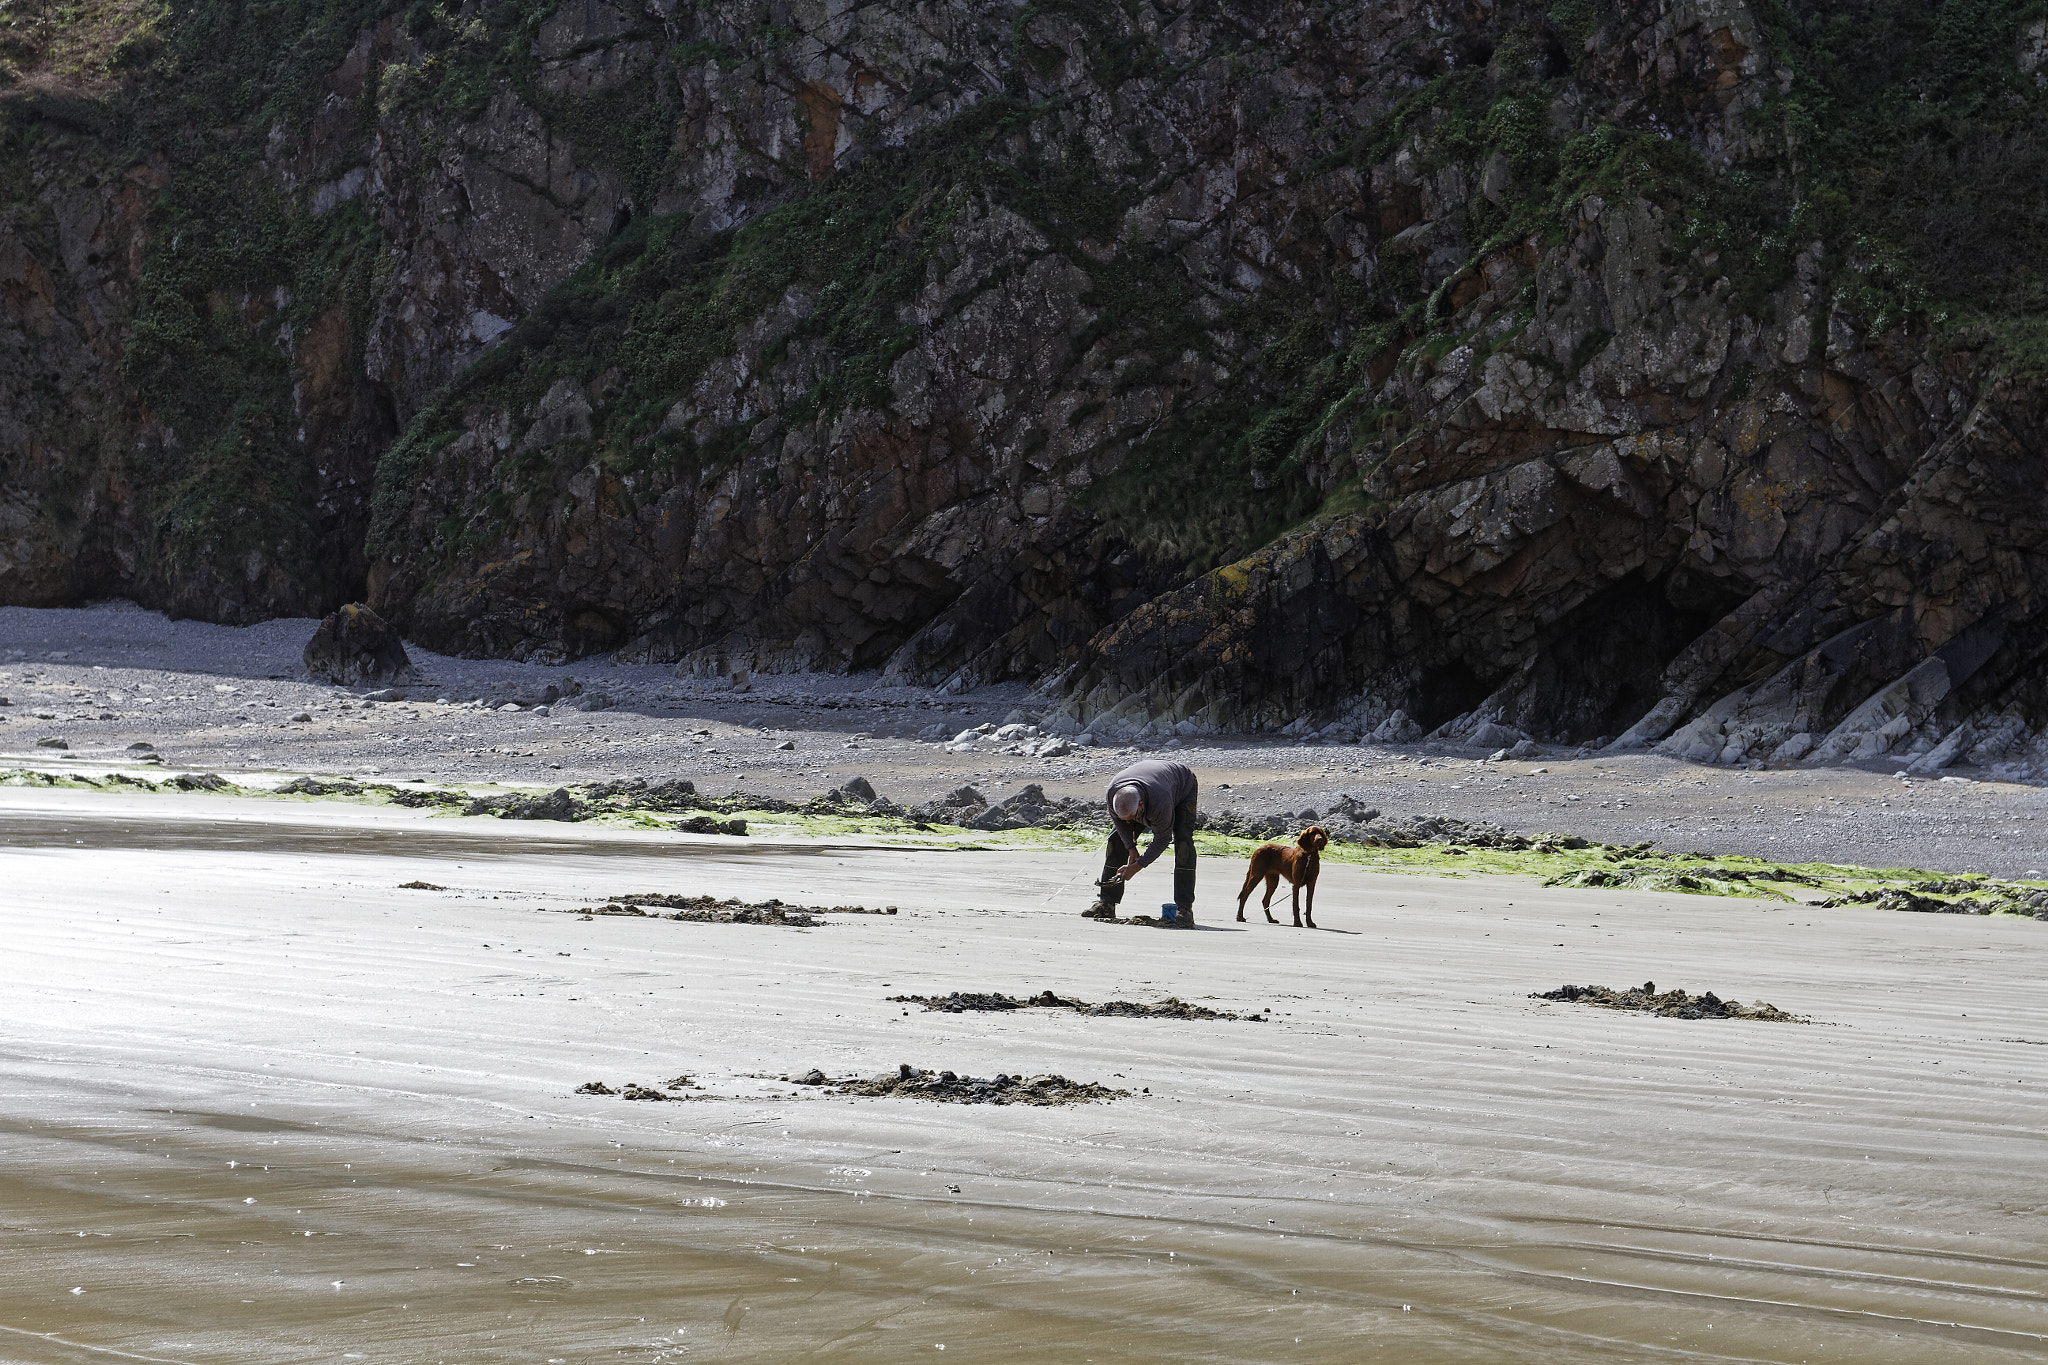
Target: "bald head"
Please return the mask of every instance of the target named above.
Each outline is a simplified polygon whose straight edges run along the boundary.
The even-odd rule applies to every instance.
[[[1118,789],[1112,796],[1111,808],[1117,818],[1128,821],[1136,819],[1143,807],[1142,795],[1135,786],[1126,786]]]

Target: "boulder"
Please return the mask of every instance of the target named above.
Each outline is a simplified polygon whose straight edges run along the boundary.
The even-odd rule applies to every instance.
[[[745,835],[748,830],[744,819],[720,819],[710,816],[700,815],[688,818],[677,823],[674,828],[680,832],[696,834]]]
[[[1330,814],[1356,824],[1369,823],[1380,815],[1378,808],[1368,806],[1350,794],[1343,794],[1332,806]]]
[[[395,678],[410,670],[411,663],[398,633],[365,604],[347,604],[323,619],[302,654],[304,666],[313,678],[352,687],[369,681]]]
[[[501,819],[562,821],[571,822],[588,818],[594,812],[588,803],[580,800],[565,788],[558,788],[544,796],[512,795],[475,798],[461,812],[468,816],[490,815]]]
[[[1409,743],[1420,739],[1424,733],[1424,729],[1403,710],[1397,709],[1367,736],[1368,742],[1381,743]]]
[[[1527,740],[1528,736],[1518,731],[1491,721],[1479,723],[1466,742],[1476,746],[1491,749],[1508,749]]]
[[[1906,771],[1918,774],[1934,773],[1955,763],[1972,744],[1975,731],[1972,725],[1966,723],[1956,727],[1931,750],[1913,761]]]
[[[1001,803],[989,807],[965,822],[969,829],[996,831],[1028,827],[1037,828],[1094,822],[1099,816],[1099,808],[1091,802],[1067,798],[1048,797],[1040,784],[1032,783]]]
[[[1769,756],[1769,761],[1776,763],[1795,762],[1805,757],[1815,746],[1814,736],[1809,733],[1800,733],[1792,736],[1775,747]]]
[[[1006,805],[996,805],[983,810],[965,822],[965,827],[973,830],[995,832],[1028,827],[1032,822],[1021,814],[1012,812]]]
[[[937,799],[911,808],[905,813],[916,820],[944,824],[963,824],[983,810],[987,803],[983,795],[971,786],[963,785]]]

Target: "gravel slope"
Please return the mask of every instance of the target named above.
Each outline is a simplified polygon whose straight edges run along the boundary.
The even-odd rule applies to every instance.
[[[1043,713],[1022,685],[1002,685],[954,698],[926,689],[876,686],[872,678],[809,675],[754,678],[750,690],[676,677],[664,666],[616,666],[594,659],[565,669],[412,652],[418,675],[396,703],[305,680],[298,657],[316,622],[282,619],[243,629],[173,621],[122,602],[75,610],[0,610],[0,763],[131,763],[147,743],[168,767],[234,772],[297,771],[465,782],[549,784],[628,777],[693,779],[707,793],[736,789],[788,798],[814,795],[858,775],[903,804],[928,800],[966,781],[994,800],[1032,781],[1054,795],[1093,797],[1136,750],[1082,747],[1062,758],[948,749],[920,738]],[[1581,756],[1562,748],[1530,761],[1493,762],[1451,746],[1322,746],[1258,739],[1202,741],[1178,752],[1202,777],[1207,810],[1320,812],[1346,793],[1395,816],[1446,814],[1530,833],[1557,831],[1612,842],[1652,841],[1664,848],[2024,876],[2048,868],[2041,823],[2048,792],[2010,783],[1972,780],[1968,768],[1940,780],[1907,779],[1881,767],[1752,771],[1699,767],[1647,754]],[[582,692],[547,709],[497,709],[545,697],[548,686]],[[580,710],[596,698],[610,709]]]

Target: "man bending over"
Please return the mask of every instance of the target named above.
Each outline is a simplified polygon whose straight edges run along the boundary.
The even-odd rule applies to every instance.
[[[1174,900],[1178,907],[1177,924],[1193,928],[1196,852],[1192,837],[1196,818],[1198,786],[1194,773],[1183,764],[1161,759],[1143,759],[1126,768],[1110,781],[1107,797],[1113,823],[1106,847],[1100,897],[1083,915],[1096,918],[1114,918],[1124,893],[1124,883],[1162,856],[1170,838],[1174,849]],[[1151,847],[1141,856],[1138,850],[1139,836],[1148,829],[1152,835]]]

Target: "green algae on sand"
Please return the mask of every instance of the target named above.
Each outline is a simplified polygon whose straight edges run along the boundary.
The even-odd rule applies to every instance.
[[[152,778],[118,771],[100,775],[21,768],[0,771],[0,784],[104,791],[194,793],[285,800],[335,800],[400,806],[435,814],[554,821],[658,832],[703,832],[719,836],[851,839],[898,847],[966,851],[996,849],[1080,850],[1100,847],[1100,829],[1068,826],[990,831],[927,822],[899,814],[873,813],[823,799],[800,804],[738,792],[717,797],[700,794],[690,782],[585,784],[551,789],[480,784],[449,787],[299,776],[278,784],[229,781],[216,774],[176,774]],[[1463,878],[1473,875],[1530,876],[1546,886],[1748,898],[1834,907],[1865,904],[1882,909],[1963,914],[2007,914],[2048,920],[2048,880],[2014,880],[1905,867],[1873,868],[1822,862],[1784,862],[1741,855],[1667,852],[1649,844],[1609,845],[1561,834],[1525,836],[1497,833],[1436,841],[1334,842],[1323,852],[1323,861],[1395,873]],[[1200,830],[1194,840],[1203,858],[1228,862],[1248,858],[1265,840]]]

